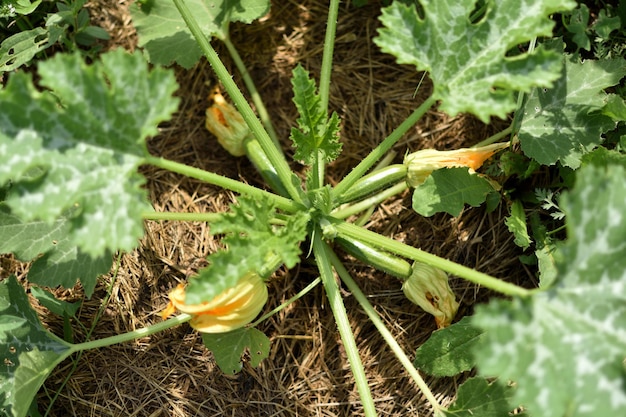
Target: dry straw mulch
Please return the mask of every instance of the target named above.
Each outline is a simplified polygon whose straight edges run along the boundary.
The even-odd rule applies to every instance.
[[[60,365],[45,384],[39,400],[42,412],[55,396],[50,416],[332,416],[363,415],[344,350],[322,288],[318,287],[259,327],[271,338],[271,354],[257,369],[246,365],[238,375],[225,375],[216,367],[212,354],[205,349],[198,333],[186,325],[130,343],[87,352]],[[330,107],[341,115],[344,152],[328,169],[328,180],[334,184],[422,102],[432,87],[414,68],[396,65],[393,57],[381,53],[374,44],[381,3],[372,0],[365,8],[355,8],[348,2],[341,4],[333,68]],[[159,321],[158,312],[167,304],[167,292],[205,264],[205,257],[220,247],[204,223],[146,222],[146,235],[134,252],[117,256],[112,272],[101,279],[93,297],[85,301],[78,315],[84,329],[75,325],[75,341],[82,341],[93,324],[92,340],[136,329]],[[251,25],[232,24],[233,37],[267,105],[287,154],[293,154],[287,137],[297,115],[291,100],[290,70],[299,62],[318,78],[320,69],[327,11],[326,1],[301,1],[274,1],[269,15]],[[532,273],[519,268],[518,251],[504,225],[505,207],[488,214],[482,209],[467,210],[455,219],[443,214],[424,219],[412,212],[409,192],[378,206],[366,227],[462,264],[511,281],[531,285]],[[235,159],[226,153],[203,127],[208,92],[217,81],[204,60],[191,70],[176,69],[180,88],[181,108],[149,143],[151,152],[259,186],[263,185],[246,158]],[[343,295],[379,414],[388,416],[431,415],[430,407],[348,291]],[[409,356],[435,329],[433,318],[403,297],[399,281],[344,257],[349,269]],[[174,174],[144,167],[149,193],[156,211],[224,211],[233,200],[233,193]],[[468,116],[449,117],[433,109],[396,146],[399,162],[405,152],[425,148],[449,149],[473,145],[507,123],[495,120],[497,126],[486,126]],[[109,31],[113,39],[107,47],[135,48],[136,38],[125,0],[98,0],[89,4],[94,21]],[[288,299],[318,275],[313,264],[306,259],[292,271],[279,270],[269,283],[270,297],[266,312]],[[461,304],[458,317],[471,313],[475,302],[485,300],[486,293],[472,284],[453,278],[451,282]],[[442,403],[448,403],[465,376],[454,378],[425,378]],[[62,335],[62,321],[38,307],[44,322],[53,331]],[[25,266],[5,256],[2,269],[25,276]],[[70,301],[82,299],[80,287],[56,292]],[[214,42],[227,66],[234,69],[225,48]],[[293,168],[302,174],[302,166],[293,162]]]

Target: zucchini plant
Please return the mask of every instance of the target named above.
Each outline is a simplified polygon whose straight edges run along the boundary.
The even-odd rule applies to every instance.
[[[73,287],[78,281],[90,297],[99,275],[109,271],[113,252],[132,250],[143,235],[143,220],[183,220],[208,222],[212,234],[222,235],[225,248],[208,256],[209,265],[172,292],[162,321],[134,332],[73,344],[44,329],[30,303],[24,288],[13,276],[0,283],[0,352],[5,364],[0,370],[0,411],[9,416],[26,416],[35,395],[52,369],[71,354],[147,336],[186,322],[198,330],[224,372],[240,371],[243,352],[249,351],[254,366],[269,354],[269,339],[253,326],[268,297],[263,281],[283,265],[293,269],[306,255],[314,258],[320,275],[303,292],[322,282],[353,372],[365,416],[377,414],[336,278],[349,289],[430,404],[435,416],[502,416],[521,406],[530,416],[621,416],[626,410],[624,359],[626,311],[624,300],[626,280],[625,159],[620,146],[604,142],[606,133],[623,125],[625,104],[619,92],[606,92],[626,75],[625,59],[585,60],[564,51],[562,39],[553,39],[554,13],[568,13],[577,6],[572,0],[481,1],[469,0],[420,0],[418,5],[397,1],[383,8],[375,44],[401,62],[426,72],[434,84],[432,95],[333,187],[326,180],[325,167],[341,153],[339,116],[328,109],[332,60],[339,1],[330,2],[321,74],[318,83],[299,65],[293,71],[294,103],[300,115],[290,134],[296,158],[309,168],[303,181],[291,171],[271,123],[244,64],[228,37],[230,21],[251,22],[268,12],[268,1],[240,2],[196,0],[152,0],[135,4],[132,14],[144,52],[109,51],[88,65],[78,54],[59,54],[38,64],[38,89],[28,73],[12,73],[0,94],[0,251],[32,263],[27,278],[32,285]],[[425,216],[442,211],[456,216],[465,205],[507,204],[510,196],[494,176],[476,172],[487,158],[500,158],[502,168],[520,176],[532,166],[559,166],[572,170],[576,184],[559,198],[558,207],[564,215],[567,240],[551,241],[550,231],[534,228],[541,276],[540,288],[527,289],[383,236],[346,220],[409,188],[413,188],[413,210]],[[175,62],[189,68],[204,54],[235,106],[216,93],[206,124],[233,155],[248,155],[273,192],[150,154],[145,143],[179,107],[173,71],[160,67]],[[401,279],[406,296],[434,316],[439,328],[411,362],[334,251],[332,242],[365,263]],[[374,168],[413,125],[433,106],[451,115],[467,111],[485,122],[513,114],[513,126],[474,147],[449,151],[422,150],[406,156],[403,163]],[[155,213],[147,197],[139,166],[146,164],[181,174],[233,191],[240,196],[227,213]],[[448,273],[507,296],[477,307],[475,316],[453,322],[458,304],[448,284]],[[452,375],[476,367],[478,374],[459,387],[456,401],[445,408],[430,390],[417,369],[437,375]],[[211,45],[212,38],[225,42],[255,102],[258,118]],[[523,202],[511,201],[511,216],[507,223],[520,245],[530,246]]]

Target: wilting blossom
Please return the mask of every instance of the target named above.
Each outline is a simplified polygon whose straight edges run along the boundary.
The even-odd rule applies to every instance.
[[[234,106],[227,102],[219,91],[215,91],[211,97],[213,104],[206,110],[206,127],[217,139],[220,144],[233,156],[241,156],[245,155],[244,139],[252,133],[241,115]]]
[[[403,283],[402,290],[407,298],[435,317],[438,328],[446,327],[450,325],[458,309],[459,305],[456,301],[455,296],[450,287],[448,281],[448,276],[446,272],[438,268],[419,262],[415,262],[412,266],[412,275]]]
[[[407,155],[404,160],[404,164],[407,168],[407,183],[412,187],[416,187],[422,184],[431,173],[435,170],[443,168],[460,167],[469,167],[472,171],[478,169],[489,158],[496,152],[509,146],[508,142],[473,148],[465,148],[449,151],[440,151],[432,149],[421,150]]]

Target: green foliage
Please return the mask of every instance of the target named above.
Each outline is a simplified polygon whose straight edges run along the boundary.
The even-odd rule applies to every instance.
[[[552,13],[572,8],[577,4],[570,0],[516,0],[490,1],[484,18],[473,24],[470,18],[477,0],[420,0],[424,18],[420,18],[414,6],[409,6],[397,1],[383,10],[381,20],[384,26],[374,40],[384,51],[396,56],[398,63],[415,65],[417,69],[427,71],[434,84],[434,96],[441,100],[440,109],[451,115],[466,111],[477,116],[487,124],[491,115],[504,118],[515,109],[516,91],[530,92],[533,87],[550,87],[559,76],[559,54],[540,48],[531,53],[524,53],[508,56],[509,52],[520,44],[538,37],[551,35],[554,24],[548,17]]]
[[[175,62],[185,68],[191,68],[201,57],[202,53],[196,41],[187,27],[174,4],[171,0],[148,0],[131,5],[131,10],[134,25],[139,35],[139,46],[143,48],[148,60],[154,64],[169,65]],[[228,27],[230,22],[237,22],[250,23],[266,14],[269,10],[270,4],[269,0],[248,0],[244,1],[232,0],[190,0],[186,3],[200,24],[201,30],[208,39],[214,36],[221,39],[228,38]]]
[[[66,244],[95,259],[120,249],[127,250],[134,248],[137,239],[143,235],[142,213],[152,210],[142,186],[144,180],[137,170],[147,152],[143,141],[146,137],[157,133],[156,125],[171,115],[179,102],[171,96],[177,86],[172,74],[160,69],[149,70],[140,55],[117,50],[101,56],[101,60],[87,67],[79,55],[59,55],[39,65],[40,83],[50,91],[38,92],[27,74],[14,74],[0,94],[0,157],[4,162],[0,168],[0,184],[12,183],[12,188],[5,202],[12,214],[28,228],[38,219],[50,225],[65,220],[70,231]],[[41,170],[36,176],[31,175],[34,169]]]
[[[26,416],[33,398],[48,375],[69,353],[68,345],[44,329],[38,318],[36,313],[30,306],[27,295],[24,290],[13,276],[0,283],[0,341],[0,355],[4,360],[4,364],[0,369],[0,410],[3,415],[18,417]]]
[[[477,377],[473,377],[464,382],[459,388],[455,402],[445,411],[445,415],[449,417],[501,417],[509,415],[515,407],[510,404],[511,397],[514,392],[514,388],[510,386],[504,386],[498,381],[494,381],[490,382],[483,378]],[[522,417],[521,413],[514,415]]]
[[[202,333],[202,339],[206,347],[213,352],[216,361],[221,370],[227,374],[235,374],[243,368],[242,355],[248,352],[250,356],[250,365],[254,367],[258,366],[261,361],[269,356],[270,346],[270,341],[266,335],[260,331],[254,328],[241,328],[230,332],[218,334],[214,334]]]
[[[475,361],[472,352],[473,348],[478,344],[484,332],[470,323],[470,317],[464,317],[458,322],[453,324],[448,327],[433,332],[430,338],[416,350],[416,354],[414,362],[415,366],[422,371],[438,377],[445,376],[453,376],[463,372],[471,370],[475,365]]]
[[[625,378],[623,364],[626,341],[626,302],[624,287],[626,280],[626,220],[625,216],[626,171],[622,166],[610,165],[601,168],[592,165],[581,168],[577,173],[576,186],[562,198],[561,205],[566,212],[568,239],[560,248],[556,261],[558,276],[550,288],[527,299],[495,300],[477,310],[473,323],[486,331],[484,342],[475,351],[480,372],[484,375],[497,375],[503,379],[516,381],[518,387],[514,397],[535,417],[568,415],[572,417],[622,415],[626,412]]]
[[[221,241],[227,246],[227,250],[218,251],[209,256],[210,265],[200,271],[189,283],[185,303],[196,304],[210,300],[223,291],[236,285],[240,278],[250,271],[256,271],[260,274],[268,268],[267,263],[274,264],[276,257],[281,261],[267,272],[271,273],[283,263],[290,269],[300,261],[299,256],[301,252],[298,244],[306,238],[309,215],[306,211],[289,217],[283,226],[274,226],[275,212],[269,201],[257,201],[248,197],[240,197],[237,204],[231,206],[231,212],[219,220],[211,223],[212,234],[227,234]]]
[[[44,17],[40,25],[27,30],[23,29],[6,37],[0,45],[0,73],[11,71],[28,64],[39,52],[60,43],[67,52],[77,50],[81,47],[94,47],[98,40],[109,40],[109,35],[104,29],[90,24],[90,18],[88,10],[84,6],[86,0],[72,0],[68,2],[62,1],[54,2],[58,10],[54,13],[37,12]],[[34,12],[42,1],[38,0],[32,3],[28,0],[19,0],[9,4],[9,8],[14,11],[10,16],[19,18]],[[0,19],[3,13],[3,7],[0,7]],[[11,33],[7,28],[5,32]],[[7,26],[13,26],[13,22]]]
[[[543,165],[551,165],[559,162],[568,167],[577,168],[583,155],[601,144],[603,133],[615,127],[615,121],[601,112],[610,96],[603,90],[616,84],[626,73],[626,60],[619,58],[599,61],[589,60],[582,62],[574,56],[565,56],[562,76],[551,89],[535,89],[530,95],[525,105],[519,135],[521,146],[525,154]]]
[[[313,165],[320,151],[323,155],[322,159],[326,162],[330,162],[338,156],[341,150],[341,145],[338,134],[339,130],[339,117],[334,111],[329,119],[325,109],[321,104],[321,100],[316,90],[315,81],[309,77],[309,73],[299,64],[293,71],[292,83],[294,92],[294,102],[300,116],[297,120],[298,128],[291,128],[291,138],[296,149],[294,159],[302,161],[308,165]]]
[[[414,189],[412,207],[418,213],[424,216],[431,216],[439,212],[445,212],[453,216],[458,216],[466,204],[476,207],[482,204],[490,193],[494,193],[494,188],[488,180],[475,174],[471,174],[467,168],[445,168],[434,171],[423,184]]]
[[[524,249],[528,248],[532,242],[527,229],[526,217],[522,203],[519,201],[514,201],[511,206],[511,211],[510,216],[505,219],[505,223],[510,232],[514,235],[516,245]]]
[[[70,236],[71,228],[71,220],[65,216],[61,216],[51,223],[35,220],[25,222],[16,216],[11,214],[6,206],[0,204],[0,253],[12,253],[19,259],[23,261],[34,261],[29,269],[28,277],[30,282],[45,286],[55,287],[59,285],[71,289],[79,278],[87,297],[91,296],[95,287],[97,277],[109,271],[112,261],[111,252],[105,251],[103,255],[92,258],[72,243]]]

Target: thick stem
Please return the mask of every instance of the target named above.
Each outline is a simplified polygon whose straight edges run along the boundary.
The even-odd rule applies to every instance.
[[[333,188],[333,199],[343,194],[352,187],[354,183],[366,173],[379,159],[383,157],[400,138],[428,111],[436,101],[435,97],[431,96],[425,101],[406,119],[385,139],[345,177]]]
[[[316,234],[313,243],[313,249],[320,274],[328,299],[330,306],[336,321],[337,325],[349,362],[361,400],[365,416],[370,417],[376,416],[376,411],[363,366],[348,318],[345,307],[342,300],[338,285],[333,273],[327,251],[331,251],[328,247],[321,239],[321,232]]]
[[[196,20],[187,7],[183,0],[174,0],[174,3],[182,17],[204,53],[213,69],[244,119],[259,142],[264,151],[274,167],[278,176],[293,200],[299,203],[303,203],[303,191],[297,188],[292,181],[292,173],[281,149],[276,147],[274,143],[255,115],[252,109],[239,89],[233,80],[231,75],[223,64],[207,38],[202,32]]]
[[[279,208],[288,212],[296,212],[302,210],[303,206],[291,200],[229,178],[197,168],[162,158],[151,156],[145,158],[146,163],[174,172],[182,174],[189,177],[198,179],[230,190],[242,194],[246,194],[261,199],[269,199]]]
[[[434,409],[435,413],[440,412],[442,408],[424,380],[419,374],[411,361],[391,333],[387,328],[372,305],[335,254],[329,249],[327,249],[327,255],[341,279],[355,298],[359,303],[388,345],[394,354],[417,385]]]
[[[337,222],[334,227],[339,236],[346,236],[350,238],[355,239],[393,253],[399,256],[422,262],[441,269],[449,273],[506,295],[526,297],[531,295],[532,291],[501,280],[486,274],[410,246],[346,222]]]
[[[181,314],[177,316],[162,322],[157,323],[134,331],[96,340],[71,345],[70,349],[72,353],[86,350],[95,349],[112,345],[126,342],[151,335],[181,324],[190,320],[193,316],[186,314]]]

